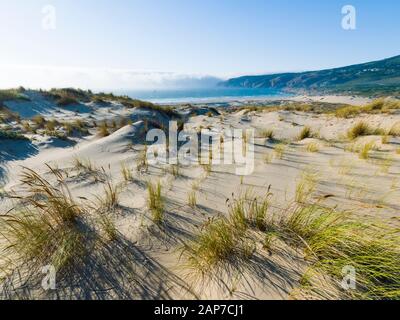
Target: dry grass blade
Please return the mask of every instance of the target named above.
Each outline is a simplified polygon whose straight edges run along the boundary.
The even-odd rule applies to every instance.
[[[161,225],[164,221],[164,200],[162,194],[162,187],[161,182],[156,183],[158,184],[153,184],[149,181],[147,185],[148,195],[148,207],[152,214],[152,221],[156,224]]]

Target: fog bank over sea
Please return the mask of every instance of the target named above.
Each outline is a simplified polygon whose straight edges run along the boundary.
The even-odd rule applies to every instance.
[[[211,88],[183,89],[155,90],[136,90],[114,91],[115,93],[127,95],[133,98],[139,99],[161,104],[194,103],[230,102],[229,101],[243,100],[279,98],[290,96],[290,95],[275,89],[265,88],[234,88],[215,87]]]

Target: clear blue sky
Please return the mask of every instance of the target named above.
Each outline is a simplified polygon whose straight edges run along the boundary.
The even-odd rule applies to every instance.
[[[134,70],[151,70],[190,74],[198,73],[227,77],[233,75],[305,70],[326,68],[370,61],[400,54],[400,2],[391,0],[224,0],[17,0],[0,0],[0,65],[127,69]],[[341,8],[348,3],[357,8],[357,31],[346,31],[341,28]],[[57,11],[57,29],[52,31],[43,31],[41,25],[43,5],[53,4]]]

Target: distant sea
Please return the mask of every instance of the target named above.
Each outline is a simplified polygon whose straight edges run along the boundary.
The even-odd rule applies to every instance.
[[[219,103],[237,101],[266,99],[286,97],[291,95],[277,90],[264,88],[231,88],[215,87],[217,88],[197,89],[162,90],[142,90],[120,91],[114,93],[127,95],[132,98],[148,101],[155,103],[162,104],[196,103]]]

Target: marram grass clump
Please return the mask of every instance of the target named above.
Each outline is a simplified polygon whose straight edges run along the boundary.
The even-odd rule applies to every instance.
[[[384,129],[379,128],[375,128],[371,127],[368,123],[364,121],[360,121],[348,130],[347,135],[350,140],[354,140],[361,136],[378,135],[385,135],[387,134]]]
[[[24,266],[28,271],[33,273],[45,265],[52,265],[59,271],[78,262],[85,251],[85,232],[81,225],[86,213],[86,209],[74,201],[59,172],[50,168],[53,175],[57,180],[58,188],[55,187],[33,170],[24,168],[21,179],[22,184],[26,187],[27,193],[22,196],[13,195],[14,199],[22,201],[24,205],[18,205],[8,214],[0,216],[0,227],[2,239],[2,256],[10,259],[3,259],[2,269],[10,271]]]
[[[164,221],[165,217],[164,208],[164,199],[162,195],[162,186],[161,182],[154,184],[150,182],[149,181],[147,185],[148,197],[148,207],[151,213],[151,218],[154,223],[158,225],[161,225]]]
[[[312,138],[313,137],[313,133],[311,128],[309,126],[305,126],[301,131],[296,139],[300,141],[308,138]]]
[[[326,298],[339,293],[339,298],[368,299],[400,299],[400,236],[399,229],[385,224],[375,220],[363,222],[357,217],[348,213],[325,207],[319,203],[294,207],[288,215],[274,225],[282,239],[292,245],[303,248],[310,265],[311,271],[330,276],[332,281],[336,283],[337,289],[335,293],[329,291],[329,286],[319,287],[315,284],[311,287],[311,291]],[[341,290],[340,285],[343,278],[343,270],[350,265],[356,272],[357,290]]]
[[[235,266],[248,259],[252,256],[254,249],[252,243],[247,235],[248,230],[266,231],[266,224],[271,194],[269,193],[263,198],[252,196],[249,192],[245,195],[237,199],[229,200],[228,217],[220,217],[209,220],[203,227],[201,231],[195,238],[195,239],[184,245],[183,252],[186,261],[185,266],[190,270],[192,275],[206,275],[218,270],[218,268],[226,265]]]

